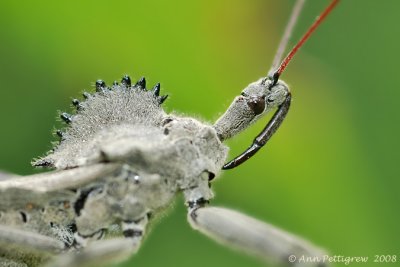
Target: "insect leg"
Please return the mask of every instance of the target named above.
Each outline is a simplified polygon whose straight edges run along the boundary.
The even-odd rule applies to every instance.
[[[65,170],[59,170],[48,172],[24,176],[17,179],[0,180],[0,189],[8,190],[10,188],[20,188],[40,192],[52,192],[60,190],[79,187],[80,185],[89,183],[99,178],[108,176],[121,167],[120,164],[112,163],[105,164],[101,163],[102,164],[96,164]]]
[[[60,241],[47,236],[42,235],[37,233],[19,229],[12,227],[8,226],[0,225],[0,244],[11,244],[23,247],[30,248],[28,249],[54,253],[63,250],[65,247],[64,243]]]
[[[251,146],[240,155],[233,159],[223,166],[223,169],[230,169],[234,168],[238,166],[247,160],[255,154],[259,149],[263,147],[276,131],[279,127],[288,113],[291,101],[291,95],[288,91],[286,98],[282,104],[278,108],[271,119],[262,131],[254,140]]]
[[[19,177],[18,175],[10,173],[4,171],[0,171],[0,181],[2,181],[14,178]]]
[[[0,266],[6,266],[15,260],[23,267],[25,262],[29,266],[35,266],[53,254],[56,254],[62,251],[65,247],[64,243],[58,240],[37,233],[15,228],[10,226],[0,225],[0,255],[3,255],[0,259]],[[12,266],[20,266],[18,265],[9,265]]]
[[[224,208],[210,207],[195,207],[189,210],[188,219],[192,227],[218,242],[231,247],[248,253],[258,257],[270,263],[281,264],[284,266],[326,266],[323,261],[324,251],[311,245],[310,243],[271,225],[260,221],[235,211]],[[313,257],[317,261],[312,263],[297,261],[302,257]]]
[[[72,266],[76,267],[91,266],[101,266],[118,263],[125,260],[138,251],[140,245],[148,222],[147,216],[141,219],[134,221],[126,221],[122,222],[121,226],[123,237],[113,238],[91,242],[77,253],[73,251],[59,256],[46,267],[67,267]]]
[[[63,254],[61,254],[48,264],[47,263],[46,267],[68,267],[72,266],[76,267],[91,266],[103,266],[108,264],[122,261],[129,257],[132,253],[136,251],[139,244],[132,244],[132,241],[124,238],[112,238],[112,239],[97,241],[92,243],[79,252],[73,251]]]

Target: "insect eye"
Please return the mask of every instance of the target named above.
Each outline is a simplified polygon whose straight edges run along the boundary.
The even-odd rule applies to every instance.
[[[265,96],[258,96],[256,97],[251,97],[247,100],[247,104],[255,114],[255,115],[259,115],[260,114],[264,111],[265,107]]]

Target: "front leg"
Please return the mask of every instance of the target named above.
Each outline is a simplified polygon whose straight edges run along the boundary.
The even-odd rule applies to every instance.
[[[34,232],[6,225],[0,225],[0,266],[16,266],[20,267],[25,266],[36,266],[47,260],[52,255],[63,252],[66,248],[63,242],[53,238]]]
[[[90,243],[89,245],[79,252],[73,251],[58,256],[45,267],[68,267],[72,266],[76,267],[97,266],[105,266],[126,260],[128,258],[133,254],[136,253],[140,245],[140,241],[135,239],[135,241],[125,238],[114,238],[106,240],[101,240]]]
[[[270,263],[279,264],[285,266],[327,266],[323,261],[323,256],[327,254],[322,250],[316,247],[304,240],[271,225],[260,221],[235,211],[224,208],[210,207],[204,207],[204,205],[193,205],[189,210],[188,219],[192,227],[218,242],[231,247],[248,253],[258,257]],[[299,259],[309,257],[317,259],[314,263],[299,261]]]
[[[86,244],[87,246],[78,251],[72,251],[63,255],[58,256],[54,261],[47,265],[47,267],[68,267],[72,266],[76,267],[95,266],[106,266],[124,261],[137,252],[142,241],[148,221],[147,216],[139,220],[122,222],[120,227],[122,231],[123,237],[112,238],[104,240],[99,240],[92,242],[88,240],[81,240],[85,238],[80,235],[81,242]]]
[[[0,171],[0,181],[2,181],[15,178],[19,177],[18,175],[10,173],[4,171]]]

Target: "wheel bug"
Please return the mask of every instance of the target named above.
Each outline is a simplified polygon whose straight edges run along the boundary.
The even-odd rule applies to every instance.
[[[146,90],[146,81],[143,77],[133,85],[129,76],[124,76],[120,83],[115,82],[110,88],[101,80],[96,82],[94,94],[84,93],[85,101],[72,100],[77,112],[73,116],[63,112],[59,117],[70,126],[64,130],[55,132],[62,140],[48,155],[33,162],[34,166],[56,168],[52,172],[22,177],[5,174],[0,176],[0,264],[6,266],[36,266],[48,262],[52,266],[79,266],[120,260],[136,252],[146,232],[148,221],[169,204],[178,192],[183,192],[188,209],[188,220],[194,228],[220,242],[273,262],[301,266],[305,263],[288,261],[288,255],[322,256],[324,252],[305,241],[281,230],[234,211],[223,208],[206,207],[213,194],[209,185],[222,169],[231,169],[240,165],[256,153],[273,135],[284,119],[289,109],[291,96],[288,86],[278,79],[295,53],[339,1],[333,0],[285,59],[279,64],[293,27],[305,0],[298,0],[296,4],[269,74],[265,77],[251,84],[236,98],[228,109],[214,125],[209,125],[191,118],[165,113],[161,107],[167,96],[161,96],[159,82],[150,90]],[[222,142],[236,135],[273,109],[277,109],[271,120],[246,151],[226,164],[227,148]]]

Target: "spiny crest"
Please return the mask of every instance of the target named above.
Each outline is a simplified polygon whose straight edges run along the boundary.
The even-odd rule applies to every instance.
[[[60,139],[60,143],[45,157],[34,162],[33,165],[40,167],[54,167],[54,160],[53,155],[59,153],[72,147],[86,146],[91,142],[94,136],[108,128],[118,125],[145,125],[157,127],[161,122],[165,114],[160,105],[167,99],[168,95],[160,96],[160,83],[155,84],[151,90],[146,90],[146,80],[143,76],[133,86],[129,75],[124,75],[119,83],[115,81],[110,87],[102,80],[95,81],[95,92],[91,94],[87,92],[83,93],[84,100],[73,99],[72,104],[76,109],[76,113],[72,115],[64,112],[60,114],[60,119],[69,125],[62,131],[58,129],[55,133]]]
[[[96,93],[105,94],[110,91],[120,89],[133,90],[137,89],[146,90],[146,81],[145,76],[139,79],[134,86],[131,85],[131,81],[130,76],[126,75],[121,78],[121,85],[119,85],[117,81],[114,81],[112,86],[109,88],[103,80],[96,80],[95,85]],[[168,95],[160,96],[160,83],[157,83],[152,89],[151,91],[156,99],[160,105],[167,99]],[[81,110],[83,110],[85,104],[77,99],[72,99],[72,105],[76,108],[77,114]],[[60,116],[63,121],[68,124],[72,122],[73,115],[63,112]],[[87,92],[83,92],[83,96],[86,100],[94,96]],[[57,130],[57,135],[61,136],[60,135]]]

